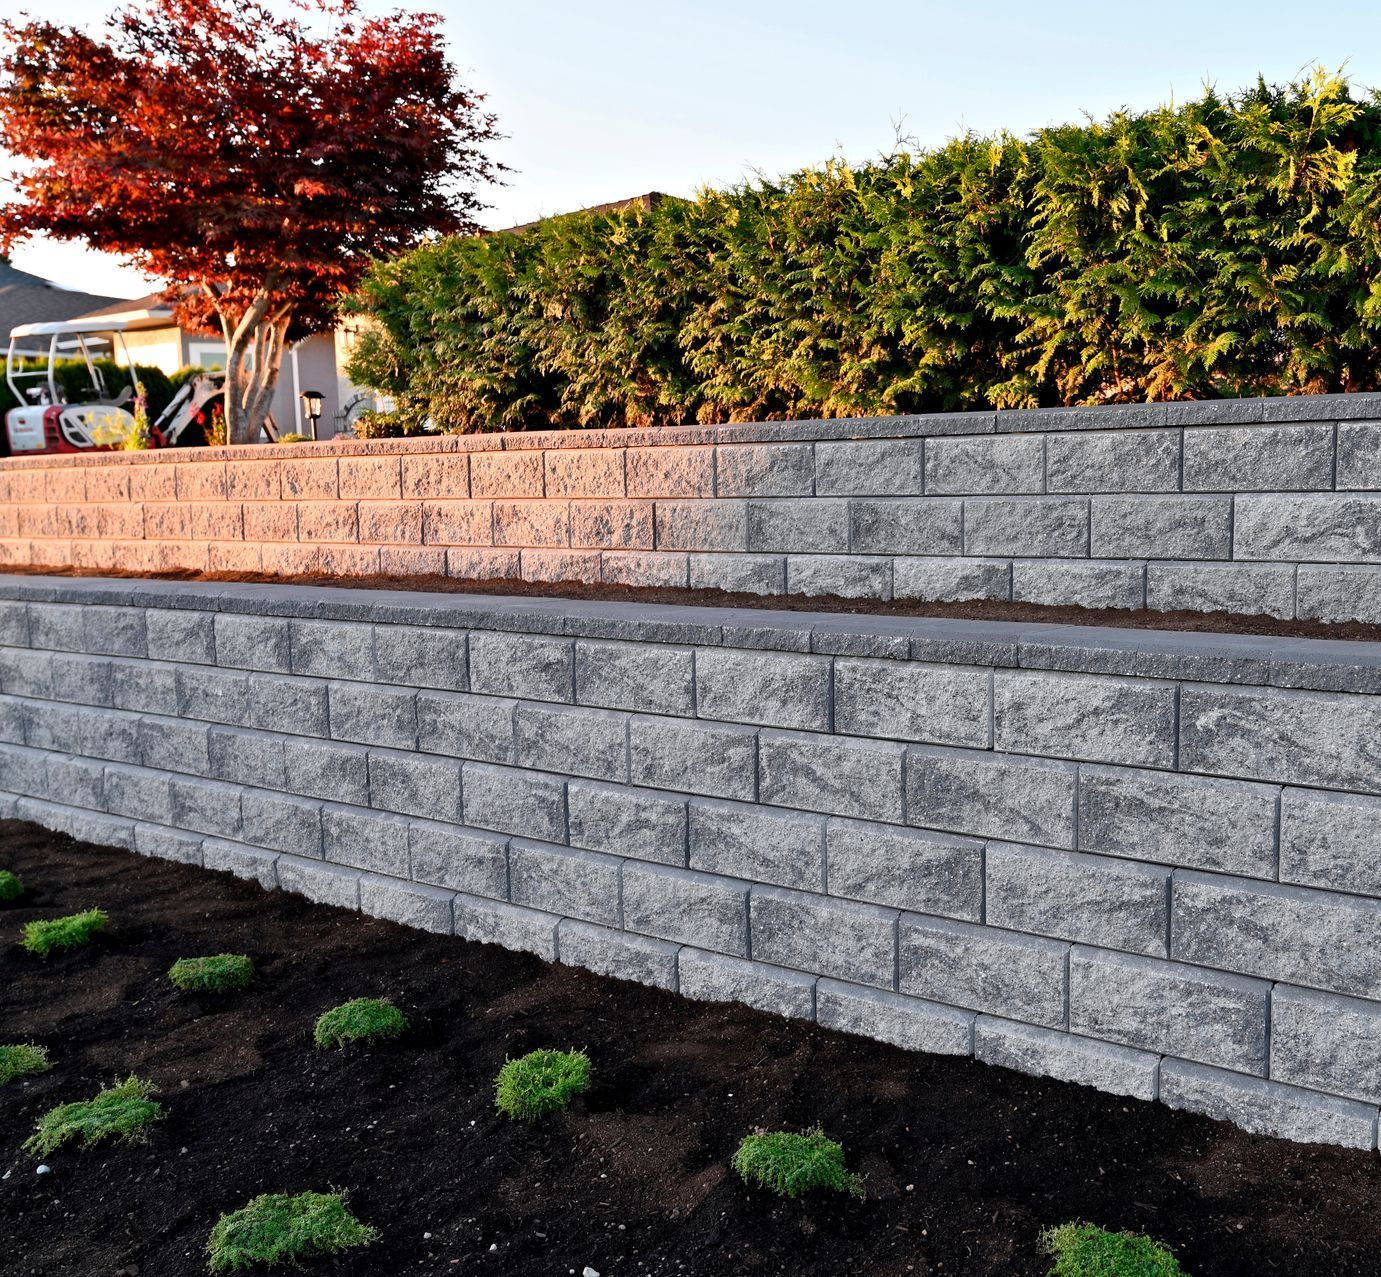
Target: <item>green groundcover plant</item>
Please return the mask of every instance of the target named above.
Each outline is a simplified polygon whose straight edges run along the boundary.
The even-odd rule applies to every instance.
[[[535,1050],[519,1058],[507,1061],[496,1078],[496,1106],[507,1116],[521,1120],[532,1120],[550,1113],[566,1109],[575,1097],[588,1089],[591,1083],[592,1065],[588,1055],[582,1051]]]
[[[248,956],[236,954],[220,954],[203,957],[178,959],[169,970],[168,977],[175,987],[184,992],[224,992],[246,988],[254,978],[254,963]]]
[[[91,1100],[66,1103],[49,1110],[39,1121],[36,1132],[22,1147],[35,1156],[46,1156],[66,1143],[78,1141],[86,1148],[108,1139],[132,1141],[143,1137],[146,1127],[164,1116],[162,1105],[151,1098],[157,1089],[147,1081],[131,1076],[122,1083],[100,1092]]]
[[[46,1048],[30,1044],[0,1045],[0,1086],[19,1078],[37,1075],[47,1071],[52,1066]]]
[[[817,1128],[800,1134],[785,1132],[761,1132],[745,1137],[732,1159],[732,1166],[747,1183],[770,1191],[787,1198],[795,1198],[816,1189],[837,1191],[861,1198],[865,1195],[861,1178],[845,1169],[843,1148]]]
[[[273,1264],[336,1254],[351,1248],[368,1245],[378,1237],[376,1229],[360,1223],[347,1209],[343,1195],[306,1192],[293,1196],[278,1194],[258,1196],[241,1208],[221,1216],[212,1230],[208,1244],[209,1268],[213,1271],[233,1271],[261,1264]]]
[[[1174,1256],[1164,1247],[1144,1236],[1122,1232],[1111,1232],[1085,1223],[1069,1223],[1045,1232],[1041,1239],[1042,1249],[1054,1259],[1050,1277],[1188,1277]]]
[[[15,874],[8,870],[0,870],[0,904],[7,904],[19,898],[24,893],[24,887],[22,882]]]
[[[326,1012],[317,1019],[314,1030],[314,1043],[319,1048],[340,1047],[355,1043],[369,1044],[399,1036],[407,1029],[407,1021],[403,1014],[388,1000],[360,998],[349,1001]]]
[[[41,957],[71,950],[89,944],[99,932],[103,930],[108,920],[103,910],[93,908],[84,912],[55,919],[32,921],[25,925],[20,943],[24,949]]]

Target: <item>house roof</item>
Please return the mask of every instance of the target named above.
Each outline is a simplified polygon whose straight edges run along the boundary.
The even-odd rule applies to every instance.
[[[16,327],[27,324],[70,320],[88,312],[95,306],[108,306],[117,302],[114,298],[61,288],[40,277],[13,267],[7,260],[0,258],[0,338]]]

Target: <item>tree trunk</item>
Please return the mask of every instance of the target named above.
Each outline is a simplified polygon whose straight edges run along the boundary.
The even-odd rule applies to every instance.
[[[226,375],[224,387],[224,406],[227,444],[243,444],[256,442],[269,414],[286,346],[286,338],[292,311],[285,305],[271,310],[271,298],[266,292],[259,295],[249,309],[237,317],[222,310],[220,314],[227,347]]]

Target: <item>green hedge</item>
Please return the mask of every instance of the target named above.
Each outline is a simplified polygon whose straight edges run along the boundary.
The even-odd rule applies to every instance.
[[[354,379],[395,398],[405,415],[455,430],[629,425],[1375,389],[1381,352],[1381,100],[1355,97],[1344,79],[1317,71],[1304,82],[1223,96],[1210,90],[1193,103],[1043,130],[1027,138],[966,136],[933,151],[896,154],[856,168],[840,163],[645,208],[553,218],[523,232],[436,241],[372,269],[351,307],[374,318],[350,363]]]
[[[173,379],[157,367],[137,365],[135,371],[145,390],[150,419],[156,419],[177,392]],[[85,361],[77,359],[61,359],[55,365],[57,379],[68,402],[79,403],[87,400],[91,392],[91,380]],[[130,382],[130,370],[108,359],[94,361],[101,372],[110,393],[117,396]],[[0,378],[0,413],[7,413],[17,402],[6,381]],[[31,386],[41,384],[35,381],[20,384]],[[46,366],[34,361],[34,367]]]

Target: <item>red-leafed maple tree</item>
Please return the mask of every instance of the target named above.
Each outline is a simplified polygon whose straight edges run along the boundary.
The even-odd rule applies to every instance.
[[[110,18],[101,36],[30,17],[0,24],[0,145],[21,162],[12,177],[18,195],[0,209],[0,252],[35,231],[109,251],[168,281],[177,320],[189,326],[222,331],[228,349],[225,406],[230,442],[257,439],[269,408],[285,345],[330,325],[334,305],[356,283],[369,259],[407,249],[429,233],[473,230],[478,184],[495,179],[499,167],[482,150],[496,136],[494,117],[482,109],[482,97],[460,84],[444,49],[437,15],[401,12],[369,18],[354,0],[301,0],[288,17],[246,0],[138,0]]]

